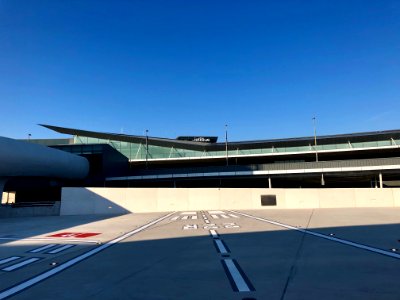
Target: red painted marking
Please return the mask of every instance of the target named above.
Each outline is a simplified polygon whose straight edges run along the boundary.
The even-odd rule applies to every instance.
[[[98,235],[101,233],[88,233],[70,232],[61,232],[63,233],[58,233],[53,235],[47,236],[50,237],[69,238],[85,238]]]

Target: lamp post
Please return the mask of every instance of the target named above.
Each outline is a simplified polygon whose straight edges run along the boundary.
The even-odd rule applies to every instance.
[[[146,169],[148,166],[148,129],[145,130],[146,134]]]
[[[316,162],[318,162],[318,157],[317,146],[316,131],[316,117],[313,117],[312,120],[313,120],[314,130],[314,144],[315,150]]]
[[[225,142],[226,158],[226,163],[227,167],[229,165],[228,158],[228,130],[227,132],[228,125],[225,125]]]

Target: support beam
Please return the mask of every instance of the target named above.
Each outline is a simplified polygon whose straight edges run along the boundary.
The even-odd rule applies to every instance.
[[[383,186],[382,173],[379,173],[379,177],[380,187],[382,190]]]
[[[271,179],[272,178],[268,177],[268,188],[271,189],[272,188],[272,184]]]

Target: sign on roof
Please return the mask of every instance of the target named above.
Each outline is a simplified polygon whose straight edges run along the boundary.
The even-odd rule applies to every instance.
[[[181,136],[177,137],[177,140],[182,140],[195,142],[210,143],[216,143],[218,138],[219,137],[203,136]]]

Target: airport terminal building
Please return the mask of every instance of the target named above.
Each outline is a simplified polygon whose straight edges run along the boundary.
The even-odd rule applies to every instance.
[[[227,141],[217,142],[217,137],[192,136],[172,139],[88,131],[84,130],[43,125],[52,130],[72,137],[65,139],[43,140],[31,140],[65,151],[86,157],[90,164],[90,174],[83,186],[130,187],[207,187],[308,188],[396,186],[400,185],[400,130],[383,131],[324,136],[295,138],[233,142]]]
[[[100,132],[46,125],[42,126],[67,136],[62,139],[31,139],[24,142],[42,145],[86,158],[89,164],[88,175],[83,178],[65,178],[53,175],[43,176],[14,176],[8,177],[3,190],[15,195],[17,202],[36,201],[39,194],[41,200],[60,200],[62,187],[190,188],[279,188],[283,189],[316,188],[379,188],[400,186],[400,130],[394,130],[310,137],[235,142],[224,139],[219,143],[216,137],[199,136],[181,137],[174,139]]]

